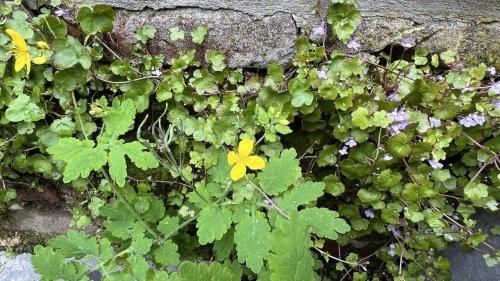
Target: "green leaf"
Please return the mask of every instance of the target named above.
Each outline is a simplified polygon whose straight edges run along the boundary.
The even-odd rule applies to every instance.
[[[102,206],[99,210],[101,216],[106,217],[106,219],[103,224],[106,228],[106,231],[111,233],[115,237],[122,239],[128,239],[132,233],[132,229],[135,221],[134,213],[124,205],[124,203],[118,201],[111,204],[107,204]]]
[[[263,268],[264,262],[268,257],[271,245],[270,246],[271,238],[271,229],[266,219],[262,213],[258,212],[251,216],[247,216],[235,226],[234,241],[236,244],[236,248],[238,255],[238,261],[241,263],[245,262],[248,268],[250,268],[254,273],[258,273]]]
[[[8,120],[12,122],[18,122],[23,121],[29,123],[43,119],[45,115],[39,107],[34,103],[30,102],[30,97],[24,94],[20,94],[16,99],[12,100],[9,104],[9,108],[5,111],[5,115]]]
[[[314,201],[318,198],[323,195],[323,191],[325,187],[325,183],[321,182],[312,182],[308,182],[302,183],[298,186],[284,193],[278,198],[276,203],[278,207],[282,208],[287,212],[294,210],[296,210],[298,206],[308,204]]]
[[[258,175],[257,179],[259,180],[260,186],[265,193],[271,195],[278,195],[284,191],[299,178],[300,172],[299,161],[295,158],[297,154],[294,148],[283,150],[280,157],[271,157],[263,170]]]
[[[211,243],[215,240],[220,240],[227,231],[231,225],[232,221],[231,219],[232,215],[231,211],[227,208],[220,207],[214,204],[212,204],[202,209],[197,220],[196,226],[198,229],[197,233],[199,238],[200,245],[206,245],[207,243]]]
[[[192,42],[193,42],[197,44],[201,44],[204,42],[206,34],[207,34],[208,30],[208,28],[203,26],[198,26],[198,27],[194,29],[191,33],[192,38]]]
[[[145,44],[151,39],[153,39],[157,31],[155,27],[151,25],[147,25],[138,29],[136,32],[135,38],[142,43]]]
[[[54,53],[52,57],[52,62],[57,69],[67,69],[72,67],[79,63],[85,69],[89,69],[91,65],[91,57],[89,52],[76,38],[69,36],[56,40],[50,45]]]
[[[455,53],[453,51],[449,50],[448,51],[442,52],[440,55],[441,60],[446,64],[453,64],[451,63],[455,62]]]
[[[392,121],[388,117],[387,113],[385,110],[381,110],[381,111],[374,112],[372,121],[372,125],[375,126],[385,128],[387,128]]]
[[[61,253],[66,257],[74,257],[78,259],[86,257],[97,257],[99,254],[99,247],[95,237],[88,238],[86,232],[81,232],[73,230],[69,230],[66,236],[59,236],[49,240],[49,245],[55,248],[59,248]]]
[[[361,129],[364,130],[371,126],[371,125],[367,117],[369,113],[369,112],[366,108],[360,107],[350,114],[352,115],[352,125]]]
[[[474,182],[470,182],[472,183],[467,184],[464,189],[464,194],[466,198],[471,200],[474,201],[480,200],[480,199],[488,196],[488,186],[484,184],[480,183],[478,184]]]
[[[276,63],[274,62],[270,64],[269,64],[267,68],[267,73],[265,81],[264,86],[269,86],[274,89],[276,89],[279,84],[284,81],[284,68]]]
[[[312,228],[312,232],[319,236],[334,240],[338,239],[338,233],[344,234],[351,230],[346,221],[340,218],[338,213],[330,210],[326,208],[315,208],[306,208],[300,211],[301,216]]]
[[[115,19],[116,14],[112,7],[108,5],[98,4],[91,7],[85,6],[79,10],[76,18],[82,29],[84,33],[88,35],[92,35],[98,33],[103,33],[112,31],[113,26],[113,22]]]
[[[290,281],[294,280],[299,281],[308,281],[319,280],[319,278],[313,270],[315,262],[310,249],[313,245],[308,230],[307,232],[308,224],[295,212],[290,213],[290,220],[279,220],[279,226],[273,230],[272,235],[271,249],[272,253],[270,254],[268,264],[271,275],[271,280],[280,281]]]
[[[174,27],[169,28],[169,37],[171,41],[183,40],[185,35],[185,34],[182,30],[178,29],[180,28],[176,26]]]
[[[325,192],[330,194],[333,196],[338,196],[345,192],[345,187],[343,183],[339,181],[339,178],[335,175],[331,174],[333,175],[328,175],[324,177],[322,181],[325,183]]]
[[[222,71],[226,68],[226,64],[224,63],[225,59],[225,57],[223,53],[219,51],[211,50],[213,51],[209,51],[206,55],[206,61],[210,63],[213,70],[216,71]]]
[[[129,143],[121,143],[109,146],[109,154],[108,158],[109,172],[112,179],[116,182],[118,186],[123,187],[125,184],[125,179],[127,175],[127,167],[125,159],[125,154],[139,169],[145,170],[158,167],[159,163],[155,156],[149,152],[143,150],[147,149],[140,143],[136,141]]]
[[[104,139],[116,139],[120,136],[126,133],[134,123],[136,113],[134,103],[132,100],[128,99],[122,102],[114,98],[112,107],[107,110],[104,119],[105,131],[102,137]]]
[[[217,151],[217,164],[208,169],[208,173],[211,177],[211,180],[218,183],[226,183],[229,179],[231,167],[228,163],[227,158],[227,153],[223,150],[221,149]]]
[[[211,262],[210,265],[203,263],[196,264],[190,261],[186,261],[181,264],[179,268],[180,277],[182,281],[201,281],[199,280],[208,281],[240,281],[239,277],[228,267],[226,267],[217,262]]]
[[[87,178],[91,171],[97,171],[105,165],[108,159],[107,154],[101,147],[94,147],[95,143],[91,140],[87,140],[81,141],[74,138],[63,138],[55,145],[47,149],[47,152],[51,154],[55,160],[65,161],[66,165],[64,169],[64,182],[68,183],[80,177]]]
[[[309,84],[308,80],[295,78],[289,81],[288,85],[288,89],[292,97],[291,104],[295,107],[300,107],[304,105],[308,106],[312,104],[314,97],[313,93],[309,89]]]
[[[327,12],[327,19],[328,23],[332,25],[332,30],[333,34],[337,36],[341,40],[346,44],[354,31],[361,21],[361,16],[359,12],[355,8],[353,5],[341,3],[335,3],[330,5]]]
[[[178,248],[178,246],[169,239],[169,240],[164,241],[158,248],[154,250],[153,255],[156,262],[164,266],[175,265],[179,264],[179,260],[180,256],[177,252]]]
[[[170,237],[176,234],[176,230],[179,226],[179,218],[177,217],[165,217],[164,219],[160,221],[157,227],[158,231],[166,237]]]
[[[131,265],[133,274],[134,280],[143,281],[147,280],[146,279],[146,275],[150,267],[147,262],[144,256],[140,255],[131,255],[126,258],[127,262]]]
[[[54,252],[51,247],[44,247],[37,245],[34,249],[34,254],[31,258],[31,262],[36,272],[42,276],[42,280],[70,280],[68,281],[77,280],[81,279],[76,277],[86,271],[86,266],[83,265],[79,267],[75,267],[75,263],[66,263],[65,258],[66,258],[61,252],[57,251]]]
[[[391,137],[387,142],[387,148],[390,153],[394,156],[398,158],[403,158],[409,155],[411,151],[411,147],[408,143],[409,141],[408,136],[404,133],[400,133],[395,136]]]
[[[337,163],[337,159],[336,154],[337,156],[338,151],[337,147],[334,145],[325,145],[321,151],[320,151],[317,162],[319,167],[332,166],[336,165]]]

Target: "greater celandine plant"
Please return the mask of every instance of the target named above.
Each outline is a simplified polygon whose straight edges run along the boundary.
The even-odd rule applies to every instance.
[[[475,67],[456,69],[453,51],[431,55],[427,49],[415,47],[415,39],[403,38],[399,43],[412,58],[405,60],[383,53],[376,55],[352,53],[362,49],[362,40],[351,36],[362,19],[352,0],[335,0],[326,12],[325,22],[311,30],[317,37],[332,34],[347,45],[348,54],[326,48],[301,36],[296,43],[297,52],[291,66],[269,65],[265,76],[241,69],[228,69],[222,51],[207,51],[202,62],[195,59],[196,50],[184,50],[168,62],[162,55],[149,55],[148,44],[157,31],[149,24],[137,30],[132,59],[122,57],[104,42],[103,35],[112,30],[115,13],[108,5],[83,6],[76,14],[75,25],[64,20],[72,12],[52,1],[35,13],[8,3],[1,4],[0,31],[0,175],[5,186],[0,191],[0,210],[4,215],[23,206],[16,203],[15,184],[25,184],[19,176],[29,174],[42,178],[62,181],[82,192],[81,204],[73,208],[73,226],[80,228],[94,223],[101,230],[91,235],[75,229],[35,247],[32,263],[43,280],[88,280],[88,272],[100,271],[107,280],[450,280],[449,261],[438,254],[451,243],[460,242],[463,248],[480,251],[489,267],[499,263],[499,251],[487,242],[488,234],[499,235],[500,228],[478,229],[473,214],[480,210],[497,211],[500,182],[500,84],[494,67],[481,64]],[[189,31],[179,26],[170,28],[170,40],[190,40],[201,45],[209,29],[201,26]],[[95,260],[93,267],[82,262],[82,258]]]

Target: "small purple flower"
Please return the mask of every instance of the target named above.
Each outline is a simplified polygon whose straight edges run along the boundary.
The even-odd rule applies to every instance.
[[[432,168],[437,169],[439,169],[443,168],[443,164],[439,163],[439,161],[434,159],[430,159],[432,160],[429,160],[429,164],[430,164]]]
[[[401,132],[410,124],[408,120],[409,116],[406,112],[404,108],[400,108],[402,109],[394,109],[392,112],[388,113],[388,117],[392,122],[392,124],[388,127],[388,131],[393,135],[395,135]]]
[[[350,147],[354,147],[358,144],[357,143],[356,141],[351,139],[352,140],[347,141],[345,144],[346,146]]]
[[[495,67],[491,66],[493,67],[488,67],[487,70],[488,71],[491,76],[492,74],[492,76],[496,74],[496,70]]]
[[[344,155],[348,154],[348,148],[347,146],[343,146],[339,151],[339,154]]]
[[[401,220],[397,223],[401,226],[403,226],[403,227],[408,225],[408,224],[407,220],[403,219]]]
[[[316,74],[318,77],[319,78],[324,80],[328,80],[327,72],[326,69],[323,68],[322,70],[316,70]]]
[[[443,81],[443,79],[444,79],[442,75],[438,75],[434,78],[437,80],[435,81],[439,83]]]
[[[313,31],[313,35],[318,36],[323,36],[325,35],[325,31],[326,27],[325,21],[322,21],[320,25],[320,26],[314,28]]]
[[[460,230],[460,227],[455,224],[452,224],[450,228],[452,231],[456,232]]]
[[[356,50],[357,52],[361,46],[357,41],[359,39],[356,37],[354,37],[350,39],[347,45],[347,48]]]
[[[441,120],[437,119],[433,117],[429,117],[429,122],[432,128],[433,127],[440,127],[441,125]]]
[[[493,82],[491,86],[491,90],[496,94],[500,94],[500,81],[496,82]]]
[[[410,48],[414,46],[415,46],[416,42],[414,38],[410,37],[406,37],[408,38],[403,39],[401,43],[401,47],[402,46],[405,48]]]
[[[491,104],[498,108],[500,108],[500,100],[494,100],[496,101],[492,101]]]
[[[465,127],[472,127],[478,125],[483,125],[486,120],[485,121],[485,117],[483,113],[473,112],[475,113],[470,114],[459,120],[459,123]]]
[[[69,14],[69,11],[66,9],[60,8],[58,9],[54,12],[57,17],[60,17],[65,16]]]
[[[395,250],[394,252],[395,248],[395,244],[390,244],[389,247],[388,254],[393,257],[396,255]]]
[[[399,236],[400,235],[400,231],[397,229],[392,225],[387,225],[387,227],[386,227],[388,231],[393,232],[391,233],[395,236]]]
[[[374,210],[371,208],[370,208],[364,211],[364,213],[365,217],[369,218],[373,218],[375,217]]]
[[[160,76],[162,75],[162,71],[159,69],[153,68],[153,70],[151,72],[152,75],[156,76]]]
[[[474,91],[474,88],[470,87],[465,87],[467,88],[463,88],[461,91],[461,93],[464,93],[470,91]]]

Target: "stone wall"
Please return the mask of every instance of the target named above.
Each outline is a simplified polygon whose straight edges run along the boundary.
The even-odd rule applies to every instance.
[[[70,0],[74,6],[101,3],[110,4],[118,9],[117,20],[112,34],[106,39],[123,54],[127,54],[135,40],[133,33],[139,27],[150,24],[158,28],[157,37],[147,46],[151,53],[163,53],[169,58],[176,55],[179,49],[197,48],[202,50],[217,49],[225,51],[230,67],[255,67],[262,68],[273,61],[283,64],[289,63],[293,57],[295,40],[301,34],[311,35],[312,28],[320,24],[330,0],[143,0]],[[358,0],[363,20],[355,35],[362,45],[361,51],[376,52],[395,42],[395,37],[399,32],[404,37],[410,36],[416,39],[418,46],[429,47],[432,53],[451,49],[459,53],[459,62],[470,63],[485,62],[500,67],[500,5],[498,0]],[[188,34],[196,26],[205,26],[210,29],[203,46],[196,46],[188,40],[172,42],[168,39],[168,28],[178,26]],[[341,48],[338,42],[334,47]],[[321,40],[310,36],[314,40]]]

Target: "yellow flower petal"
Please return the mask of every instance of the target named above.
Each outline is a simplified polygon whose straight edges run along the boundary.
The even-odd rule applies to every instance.
[[[37,41],[36,43],[39,48],[44,49],[50,49],[49,45],[46,42],[42,41]]]
[[[247,157],[242,159],[242,160],[247,167],[253,170],[261,169],[265,167],[265,161],[261,158],[257,156],[251,156]]]
[[[24,39],[21,34],[11,29],[5,29],[6,33],[10,36],[14,45],[16,49],[23,52],[27,52],[28,50],[27,45]]]
[[[234,165],[239,159],[238,155],[235,152],[231,151],[228,154],[228,162],[230,165]]]
[[[22,69],[23,69],[26,64],[26,55],[24,54],[16,54],[15,52],[15,71],[18,72]]]
[[[28,53],[26,51],[25,63],[27,70],[26,74],[27,76],[30,72],[31,66],[31,61]]]
[[[230,173],[232,181],[236,181],[240,179],[244,176],[246,172],[246,168],[245,164],[241,161],[240,161],[231,169],[231,173]]]
[[[43,57],[36,57],[35,58],[34,57],[32,61],[35,65],[36,64],[40,65],[46,63],[47,60]]]
[[[239,145],[238,152],[240,158],[244,158],[248,156],[249,156],[253,149],[254,143],[254,141],[246,139],[240,141]]]

